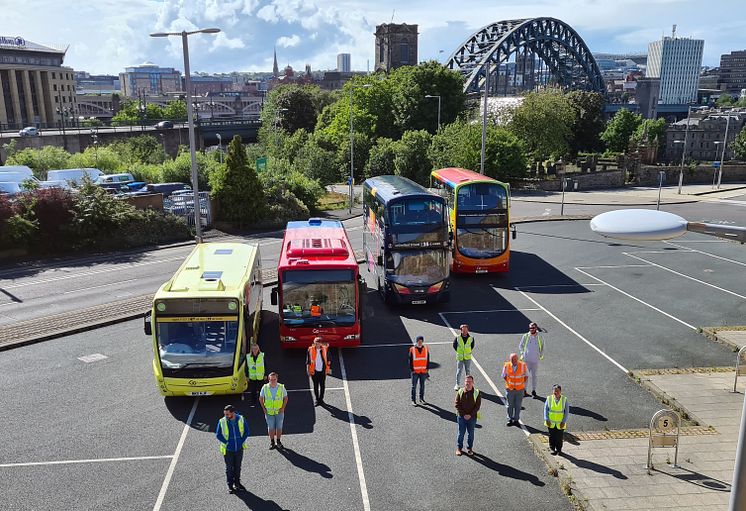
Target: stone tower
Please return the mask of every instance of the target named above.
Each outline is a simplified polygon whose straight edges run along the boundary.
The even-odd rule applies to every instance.
[[[398,24],[383,24],[377,26],[375,34],[376,38],[375,47],[375,70],[387,72],[402,66],[418,64],[418,25]]]

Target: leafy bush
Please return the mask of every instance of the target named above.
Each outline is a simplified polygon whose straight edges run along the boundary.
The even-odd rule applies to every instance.
[[[184,151],[179,154],[176,159],[166,161],[161,167],[161,182],[174,182],[191,183],[191,159],[189,151]],[[198,171],[198,183],[200,190],[205,190],[208,188],[209,176],[220,170],[221,164],[208,156],[197,152],[196,156]]]
[[[68,243],[65,239],[65,231],[73,218],[74,200],[69,191],[53,188],[51,189],[39,189],[21,195],[16,202],[16,212],[25,218],[36,223],[38,231],[33,239],[27,239],[27,243],[33,247],[40,247],[48,250],[63,247]]]
[[[254,224],[265,215],[265,199],[263,190],[254,166],[249,164],[246,151],[241,142],[241,137],[236,135],[229,144],[225,166],[220,166],[217,172],[213,173],[210,180],[213,188],[213,195],[219,202],[220,206],[218,210],[220,219],[234,222],[240,227],[244,227]]]
[[[97,168],[106,173],[114,173],[127,172],[128,170],[126,163],[122,161],[121,156],[110,146],[105,146],[97,147],[89,146],[83,152],[72,154],[68,160],[66,168]]]
[[[275,187],[267,192],[267,212],[263,225],[272,226],[284,226],[288,221],[297,220],[304,220],[310,217],[310,211],[293,193],[281,187]]]
[[[334,152],[321,148],[312,138],[300,149],[297,155],[293,166],[304,175],[319,182],[323,186],[339,182],[341,178],[339,166]]]
[[[317,202],[323,194],[324,190],[317,180],[311,179],[306,176],[299,171],[291,167],[287,160],[281,160],[270,159],[270,171],[263,173],[259,176],[268,199],[268,204],[272,205],[272,199],[282,197],[280,191],[284,190],[291,193],[310,211],[315,211]]]
[[[38,231],[38,223],[34,220],[25,218],[19,214],[13,214],[5,223],[3,244],[5,245],[5,248],[16,247],[24,247],[29,245],[29,243],[36,239]]]
[[[388,138],[383,137],[378,139],[376,145],[371,148],[368,161],[365,166],[364,174],[366,178],[382,175],[389,175],[394,173],[394,160],[396,156],[397,143]]]
[[[51,169],[61,169],[68,168],[68,162],[70,158],[70,154],[62,148],[53,146],[46,146],[40,149],[32,148],[28,148],[15,152],[7,158],[6,165],[25,165],[32,169],[36,177],[42,180],[46,179],[46,172]]]

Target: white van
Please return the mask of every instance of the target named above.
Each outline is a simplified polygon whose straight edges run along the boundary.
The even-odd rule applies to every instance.
[[[29,180],[39,182],[39,180],[31,174],[30,176],[25,172],[9,172],[0,172],[0,182],[15,182],[20,183],[24,181]]]
[[[84,176],[88,176],[93,182],[100,176],[104,174],[101,170],[94,168],[78,168],[74,169],[50,170],[47,173],[47,181],[61,181],[70,182],[75,186],[81,185]]]
[[[23,165],[19,165],[15,166],[0,166],[0,181],[17,181],[17,179],[6,179],[7,174],[20,174],[25,176],[24,178],[19,180],[20,181],[34,177],[33,171],[27,166]]]

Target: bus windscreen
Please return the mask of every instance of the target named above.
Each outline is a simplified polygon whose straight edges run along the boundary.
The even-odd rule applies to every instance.
[[[181,376],[181,370],[189,370],[190,374],[201,374],[205,376],[232,375],[238,335],[238,316],[198,316],[196,317],[164,317],[156,318],[156,335],[162,368],[165,376]]]
[[[465,256],[476,259],[487,259],[496,257],[503,253],[507,248],[508,239],[507,192],[505,188],[497,184],[487,183],[475,183],[462,186],[458,191],[456,218],[456,242],[458,251]]]
[[[443,205],[440,201],[431,199],[414,197],[398,201],[389,205],[389,212],[390,224],[392,227],[417,225],[421,226],[430,225],[442,225],[444,222]]]
[[[283,324],[290,326],[318,325],[331,326],[349,326],[354,324],[356,320],[356,284],[354,270],[288,270],[282,274],[282,298],[283,302],[281,312]]]
[[[502,210],[507,209],[508,205],[507,191],[504,187],[498,184],[490,183],[472,183],[460,187],[458,191],[457,202],[457,209],[464,211],[479,211]]]

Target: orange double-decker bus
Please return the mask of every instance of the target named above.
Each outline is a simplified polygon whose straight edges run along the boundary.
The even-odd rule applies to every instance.
[[[451,271],[458,273],[474,273],[505,272],[509,270],[510,243],[509,238],[509,185],[475,172],[459,168],[445,168],[431,172],[432,185],[447,202],[451,230],[453,234],[453,253]]]

